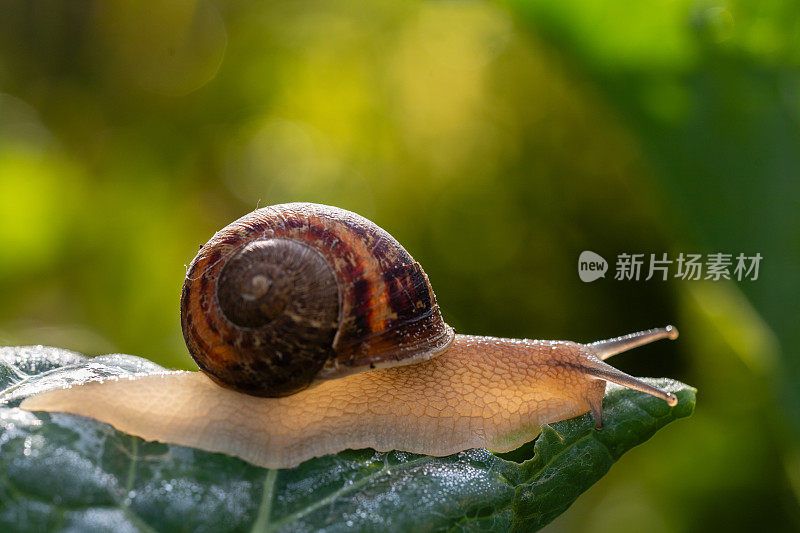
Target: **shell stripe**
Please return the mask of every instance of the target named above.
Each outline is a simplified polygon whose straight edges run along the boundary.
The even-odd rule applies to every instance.
[[[200,251],[188,270],[181,301],[182,326],[189,350],[202,368],[214,376],[211,366],[232,367],[238,361],[233,341],[241,338],[242,332],[222,315],[217,299],[216,284],[226,260],[252,241],[268,238],[296,239],[320,252],[332,268],[339,285],[339,328],[333,343],[334,359],[327,362],[322,377],[335,377],[354,368],[385,366],[385,360],[426,359],[440,352],[452,341],[454,333],[443,321],[427,277],[421,268],[397,241],[378,226],[362,217],[340,209],[310,204],[285,204],[256,210],[218,231]],[[209,354],[215,358],[212,363]]]

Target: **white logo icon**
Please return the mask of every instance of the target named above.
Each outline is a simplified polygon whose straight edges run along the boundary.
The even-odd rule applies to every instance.
[[[581,253],[578,260],[578,272],[580,279],[584,282],[592,282],[604,276],[608,269],[608,263],[603,257],[591,251],[586,250]]]

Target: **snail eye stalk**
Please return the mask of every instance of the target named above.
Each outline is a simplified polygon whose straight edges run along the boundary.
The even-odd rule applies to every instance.
[[[646,330],[614,338],[594,342],[586,345],[602,360],[609,358],[614,355],[666,338],[673,340],[677,339],[679,334],[678,329],[671,325],[665,327]]]

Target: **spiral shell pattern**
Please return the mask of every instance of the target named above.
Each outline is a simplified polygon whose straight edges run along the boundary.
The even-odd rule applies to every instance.
[[[299,391],[315,381],[339,377],[372,368],[415,363],[440,354],[452,341],[455,333],[443,320],[432,289],[424,271],[392,236],[369,220],[347,210],[316,204],[294,203],[271,206],[253,211],[216,233],[202,248],[188,269],[181,299],[182,330],[190,353],[201,369],[223,386],[258,396],[280,396]]]

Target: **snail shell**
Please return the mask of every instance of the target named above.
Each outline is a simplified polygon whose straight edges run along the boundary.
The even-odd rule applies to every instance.
[[[266,207],[250,213],[217,232],[189,266],[181,297],[182,330],[190,353],[200,368],[220,385],[255,396],[281,396],[294,393],[317,381],[340,377],[365,370],[421,362],[442,353],[450,344],[456,334],[443,320],[432,289],[424,270],[390,234],[365,218],[340,208],[308,203],[293,203]]]

